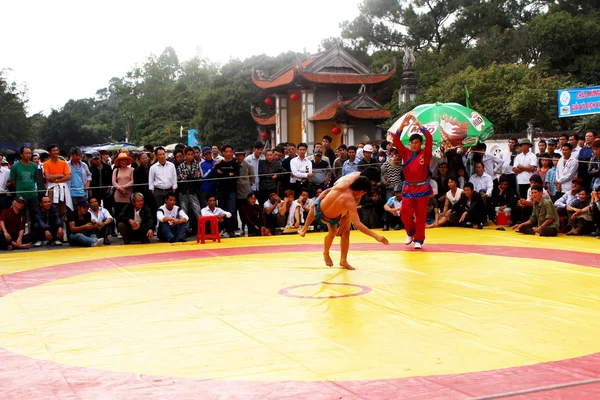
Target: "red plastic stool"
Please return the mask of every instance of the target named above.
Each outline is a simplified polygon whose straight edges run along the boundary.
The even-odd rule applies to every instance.
[[[206,239],[211,239],[215,241],[221,242],[221,240],[218,223],[218,216],[199,216],[198,219],[197,242],[204,244]],[[210,222],[210,227],[211,233],[206,235],[206,224]]]
[[[219,218],[213,215],[205,217],[206,216],[198,217],[198,235],[196,238],[196,243],[200,243],[204,244],[205,239],[212,239],[214,243],[214,241],[221,243],[221,234],[219,231]],[[210,224],[210,232],[208,235],[206,232],[206,224]]]

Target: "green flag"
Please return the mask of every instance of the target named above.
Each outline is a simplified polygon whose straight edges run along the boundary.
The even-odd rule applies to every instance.
[[[466,107],[471,108],[470,98],[467,86],[465,86],[465,90],[466,102]]]

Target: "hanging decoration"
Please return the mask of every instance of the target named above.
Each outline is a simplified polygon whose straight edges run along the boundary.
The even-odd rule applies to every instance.
[[[298,94],[294,93],[293,92],[290,96],[290,99],[293,101],[297,101],[299,98]]]
[[[374,99],[372,100],[379,101],[379,96],[376,95],[372,97]]]
[[[273,105],[273,100],[269,97],[264,100],[265,105],[269,106]]]
[[[266,139],[264,140],[268,139],[269,135],[269,133],[265,131],[263,131],[261,135],[262,139]]]
[[[335,135],[339,135],[342,132],[340,128],[339,127],[335,127],[332,129],[332,133]]]

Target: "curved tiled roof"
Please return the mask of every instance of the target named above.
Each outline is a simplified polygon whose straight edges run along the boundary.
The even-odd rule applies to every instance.
[[[252,115],[252,116],[256,123],[263,126],[267,126],[276,125],[276,116],[275,114],[269,117],[260,117],[253,114]]]
[[[384,75],[372,74],[367,75],[355,74],[329,73],[313,73],[302,71],[298,71],[298,75],[311,82],[317,83],[340,84],[377,84],[388,80],[396,73],[395,69]]]

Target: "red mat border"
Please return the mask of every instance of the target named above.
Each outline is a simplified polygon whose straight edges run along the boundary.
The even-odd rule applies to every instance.
[[[109,372],[32,359],[0,348],[0,392],[13,399],[76,399],[83,398],[122,399],[158,399],[162,398],[197,399],[221,397],[234,398],[321,399],[360,398],[387,399],[460,399],[592,379],[600,376],[600,353],[562,361],[488,371],[450,375],[374,380],[311,382],[284,381],[272,382],[203,380],[148,376],[128,373]],[[10,274],[0,276],[0,297],[28,288],[72,276],[98,271],[149,263],[173,261],[195,258],[224,257],[252,254],[322,251],[322,244],[299,245],[245,247],[207,250],[202,249],[119,257],[71,263]],[[596,254],[552,249],[539,250],[520,247],[468,245],[426,244],[426,252],[457,252],[564,262],[596,268],[600,268],[600,255]],[[582,398],[582,389],[586,398],[600,398],[600,384],[589,384],[584,386],[559,389],[537,395],[528,394],[525,398]],[[414,251],[402,244],[386,246],[375,244],[352,244],[351,251]]]

